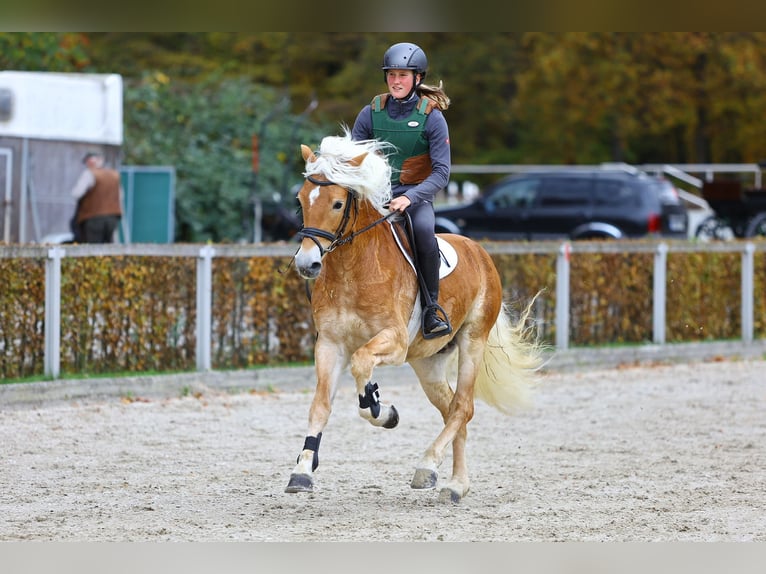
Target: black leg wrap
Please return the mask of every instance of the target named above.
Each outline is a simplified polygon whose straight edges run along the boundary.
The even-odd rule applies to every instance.
[[[380,411],[380,405],[378,387],[377,383],[368,382],[365,387],[365,395],[359,395],[359,407],[363,409],[369,408],[373,418],[378,418]]]
[[[314,436],[306,436],[304,443],[303,450],[310,450],[314,451],[313,459],[312,464],[312,471],[315,471],[318,466],[319,462],[318,457],[318,450],[321,440],[322,434],[321,432]],[[300,460],[300,454],[297,459]]]

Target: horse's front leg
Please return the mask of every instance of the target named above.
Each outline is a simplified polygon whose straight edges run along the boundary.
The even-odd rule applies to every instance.
[[[318,451],[323,430],[328,422],[331,411],[332,402],[340,375],[345,365],[342,352],[334,346],[327,345],[321,342],[321,336],[315,347],[315,366],[317,381],[315,392],[309,411],[308,422],[308,428],[303,447],[297,459],[296,465],[292,472],[285,493],[313,492],[313,474],[319,463]]]
[[[406,332],[394,329],[384,329],[353,354],[351,360],[351,373],[354,378],[359,398],[359,415],[375,426],[386,428],[395,428],[399,421],[398,411],[393,405],[381,402],[378,384],[371,380],[374,369],[381,364],[402,364],[406,357],[407,348],[406,339]]]

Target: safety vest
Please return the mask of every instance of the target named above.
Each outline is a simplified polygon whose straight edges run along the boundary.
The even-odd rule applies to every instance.
[[[409,116],[401,119],[392,119],[385,110],[385,104],[389,94],[382,94],[374,97],[371,104],[373,137],[386,141],[396,146],[396,150],[387,158],[392,167],[392,184],[416,184],[421,182],[431,173],[432,169],[428,141],[425,136],[424,130],[427,117],[435,105],[429,98],[422,97],[414,108]]]

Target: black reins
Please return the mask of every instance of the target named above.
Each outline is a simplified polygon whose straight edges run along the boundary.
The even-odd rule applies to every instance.
[[[398,215],[398,212],[392,212],[374,221],[361,229],[351,232],[344,237],[345,232],[351,218],[352,204],[354,211],[354,221],[358,215],[358,194],[354,189],[346,187],[347,199],[342,219],[336,231],[332,233],[322,229],[311,227],[303,227],[295,234],[300,238],[307,238],[313,241],[319,249],[322,257],[338,247],[350,242],[356,237],[383,222]],[[312,183],[319,186],[340,185],[330,180],[319,180],[308,174],[306,179]],[[331,242],[327,248],[323,248],[319,241],[319,237],[326,239]]]
[[[354,211],[354,220],[358,215],[358,194],[353,188],[343,186],[347,192],[347,199],[342,220],[334,234],[322,229],[311,227],[303,227],[295,234],[299,239],[307,238],[313,241],[320,251],[321,257],[341,246],[352,241],[357,236],[371,229],[377,225],[393,217],[397,216],[399,212],[392,212],[376,220],[359,230],[350,232],[347,236],[343,236],[351,217],[352,204]],[[319,180],[310,175],[305,178],[312,183],[319,186],[340,185],[330,180]],[[305,283],[307,300],[311,301],[311,290],[307,279]],[[324,249],[319,241],[319,237],[329,240],[331,245]]]

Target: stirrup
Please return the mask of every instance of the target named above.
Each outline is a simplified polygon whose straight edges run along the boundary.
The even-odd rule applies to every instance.
[[[434,304],[422,310],[423,311],[421,321],[421,331],[423,338],[428,340],[448,335],[452,333],[452,328],[446,313],[440,305]],[[440,319],[446,326],[446,328],[435,331],[427,332],[425,324],[427,314],[429,310],[433,310],[439,320]]]

